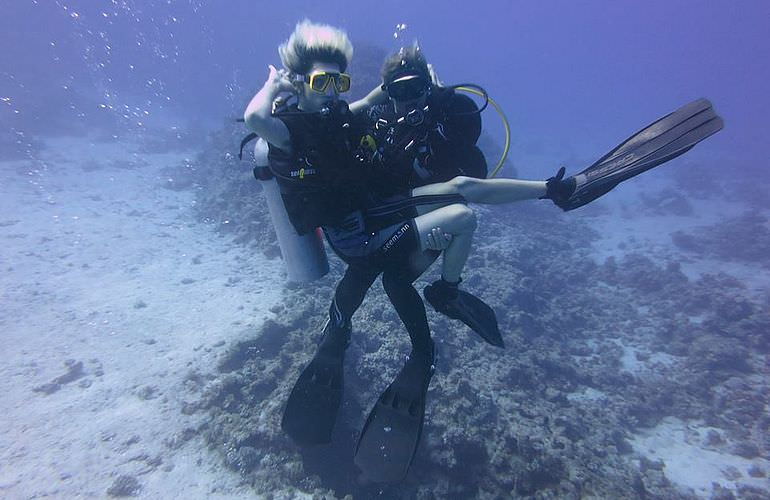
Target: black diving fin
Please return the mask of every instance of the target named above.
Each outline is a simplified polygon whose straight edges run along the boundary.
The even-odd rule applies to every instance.
[[[632,136],[580,173],[563,180],[559,175],[548,180],[551,184],[545,197],[553,200],[556,205],[566,211],[573,210],[590,202],[607,193],[620,183],[683,154],[700,142],[723,128],[723,120],[717,115],[708,99],[698,99],[661,118]],[[569,188],[565,194],[565,185]]]
[[[425,287],[423,293],[428,303],[437,311],[451,318],[460,320],[479,335],[488,343],[494,346],[504,348],[504,343],[498,325],[497,319],[494,310],[479,298],[463,290],[448,286],[444,280],[439,280]]]
[[[334,327],[330,321],[326,324],[322,341],[316,354],[300,375],[287,401],[281,424],[282,428],[297,444],[305,446],[329,443],[343,395],[343,365],[344,355],[350,339],[350,326]]]
[[[413,351],[398,375],[380,397],[371,411],[364,425],[355,450],[354,462],[369,480],[377,482],[399,482],[406,476],[417,449],[423,427],[427,390],[434,371],[434,349],[430,354]]]

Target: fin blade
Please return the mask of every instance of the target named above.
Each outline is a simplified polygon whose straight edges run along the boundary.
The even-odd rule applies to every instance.
[[[317,355],[302,372],[291,392],[285,407],[281,423],[281,427],[298,445],[307,446],[329,443],[336,420],[343,393],[343,362],[341,357],[338,359]]]
[[[679,156],[690,150],[698,143],[721,130],[724,125],[723,120],[717,115],[709,101],[705,99],[699,99],[680,108],[639,131],[583,171],[576,175],[577,187],[569,200],[557,204],[566,211],[580,207],[604,195],[620,183]]]
[[[372,410],[365,424],[358,442],[354,458],[354,462],[358,468],[362,470],[368,479],[377,482],[385,482],[389,483],[401,481],[406,475],[412,462],[418,446],[423,426],[422,414],[425,408],[417,409],[420,414],[419,419],[395,411],[387,406],[378,404]]]
[[[424,416],[428,387],[434,371],[433,362],[434,356],[429,360],[420,360],[410,358],[394,380],[381,395],[369,415],[363,428],[355,449],[354,462],[367,478],[376,482],[399,482],[405,478],[413,461],[418,448],[424,424]]]
[[[650,124],[633,134],[581,173],[588,171],[599,165],[606,163],[629,152],[637,149],[650,140],[659,137],[668,131],[695,117],[701,116],[705,114],[715,114],[711,102],[704,98],[702,98],[685,105]]]

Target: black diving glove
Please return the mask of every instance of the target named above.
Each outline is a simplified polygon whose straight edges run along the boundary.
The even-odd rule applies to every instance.
[[[562,166],[555,176],[551,177],[546,180],[546,194],[539,199],[550,199],[558,206],[563,209],[564,209],[563,205],[568,201],[571,195],[575,192],[576,186],[576,181],[574,177],[570,176],[564,179],[566,169]]]

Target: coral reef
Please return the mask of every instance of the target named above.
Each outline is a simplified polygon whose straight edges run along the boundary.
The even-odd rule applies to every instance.
[[[747,212],[742,215],[708,226],[698,228],[692,231],[679,231],[672,234],[673,242],[682,250],[700,255],[727,261],[739,261],[751,263],[767,267],[767,257],[770,253],[770,229],[767,217],[760,212]]]
[[[114,497],[129,497],[136,496],[141,489],[141,486],[135,477],[127,475],[120,475],[107,490],[107,495]]]

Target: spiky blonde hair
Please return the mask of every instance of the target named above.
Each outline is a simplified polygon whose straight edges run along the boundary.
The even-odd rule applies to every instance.
[[[296,74],[307,74],[314,62],[320,62],[333,63],[339,65],[341,71],[345,71],[353,55],[353,47],[345,31],[325,24],[317,24],[305,19],[297,24],[293,33],[278,49],[281,60],[285,68]]]

